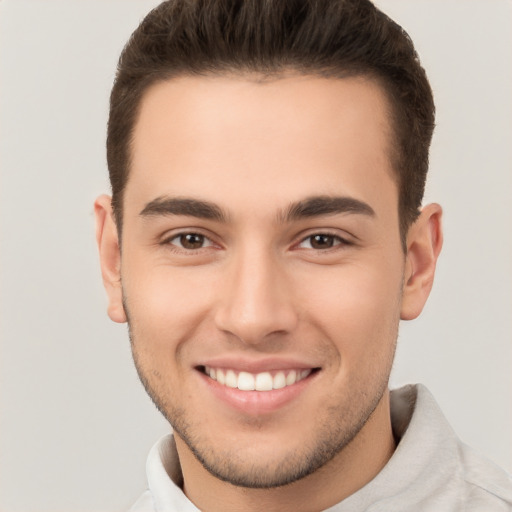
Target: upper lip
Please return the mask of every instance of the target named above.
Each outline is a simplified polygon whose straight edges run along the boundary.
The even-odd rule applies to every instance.
[[[277,357],[257,359],[240,358],[230,356],[226,357],[218,357],[205,360],[195,366],[202,367],[206,366],[216,368],[232,369],[238,371],[243,371],[255,374],[264,372],[284,370],[301,369],[311,369],[321,367],[319,365],[299,359],[291,358],[275,358]]]

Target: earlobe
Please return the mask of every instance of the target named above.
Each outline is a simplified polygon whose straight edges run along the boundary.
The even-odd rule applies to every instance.
[[[121,256],[117,229],[112,211],[111,202],[111,198],[105,194],[95,199],[94,208],[96,223],[96,240],[98,246],[103,283],[108,297],[108,315],[114,322],[123,323],[127,320],[123,305],[120,268],[121,268]]]
[[[419,217],[409,230],[407,238],[407,250],[401,312],[401,320],[411,320],[419,316],[426,302],[432,288],[437,260],[442,247],[443,240],[441,220],[442,214],[442,208],[437,204],[430,204],[423,208]]]

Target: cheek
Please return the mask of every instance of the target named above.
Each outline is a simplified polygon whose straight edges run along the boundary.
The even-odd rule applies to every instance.
[[[370,349],[382,353],[394,346],[396,339],[400,311],[402,274],[400,268],[387,268],[383,271],[382,267],[369,265],[348,265],[322,275],[310,276],[309,282],[314,284],[310,289],[306,313],[326,334],[329,339],[335,340],[339,350],[347,356],[351,354],[355,357],[363,356]]]
[[[170,346],[177,346],[191,336],[193,332],[197,330],[204,321],[211,303],[211,292],[214,288],[207,275],[198,268],[190,269],[179,269],[163,265],[157,265],[153,267],[139,268],[135,270],[133,266],[126,265],[126,277],[123,281],[123,289],[133,331],[154,351],[159,349],[168,350]]]

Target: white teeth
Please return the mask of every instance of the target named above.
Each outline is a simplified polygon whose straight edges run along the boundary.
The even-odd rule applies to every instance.
[[[262,373],[260,373],[256,375],[255,384],[255,389],[258,391],[268,391],[273,389],[273,379],[270,373],[266,372]]]
[[[237,384],[238,389],[246,391],[254,390],[255,388],[255,379],[253,375],[249,373],[245,372],[240,372],[238,376],[238,386]]]
[[[311,372],[311,370],[309,369],[304,369],[306,370],[302,370],[300,375],[300,379],[297,380],[301,380],[308,376]]]
[[[286,378],[284,372],[280,371],[274,376],[273,383],[273,389],[280,389],[286,386]]]
[[[237,388],[238,383],[237,380],[238,380],[236,375],[234,371],[229,369],[226,373],[225,378],[225,385],[232,388]]]
[[[296,372],[295,370],[291,370],[286,377],[286,385],[290,385],[296,382],[297,378]]]
[[[253,374],[244,371],[237,373],[233,370],[224,370],[205,366],[205,373],[222,385],[232,388],[237,388],[244,391],[269,391],[275,389],[280,389],[294,384],[310,375],[312,371],[311,369],[282,371],[276,372],[274,376],[269,372],[262,372],[257,374]]]
[[[225,380],[225,375],[223,370],[219,369],[217,369],[216,372],[216,379],[220,384],[225,385],[226,381]]]

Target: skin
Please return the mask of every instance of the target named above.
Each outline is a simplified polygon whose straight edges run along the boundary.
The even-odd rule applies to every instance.
[[[129,322],[134,357],[139,374],[151,397],[173,426],[187,496],[202,510],[321,510],[333,505],[368,483],[388,461],[395,447],[390,423],[388,383],[400,319],[414,319],[421,311],[432,286],[437,257],[442,245],[440,206],[428,205],[408,233],[406,254],[402,249],[399,231],[397,182],[389,158],[392,136],[386,98],[379,86],[370,80],[288,76],[268,81],[249,76],[182,77],[153,86],[145,94],[134,135],[132,166],[124,197],[122,252],[108,196],[98,197],[95,206],[102,273],[109,300],[108,314],[115,322]],[[293,399],[270,411],[260,407],[236,408],[220,399],[197,366],[221,358],[253,364],[292,362],[316,369]],[[291,205],[312,198],[349,198],[369,207],[368,211],[353,210],[287,217]],[[150,205],[163,198],[201,200],[216,205],[226,218],[204,218],[189,214],[155,212]],[[183,246],[187,232],[201,235],[196,246]]]

